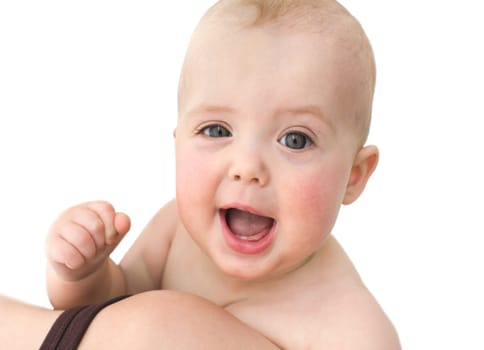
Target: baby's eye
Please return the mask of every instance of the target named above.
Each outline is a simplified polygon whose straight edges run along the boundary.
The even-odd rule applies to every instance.
[[[212,124],[214,125],[209,125],[201,129],[200,132],[209,137],[217,138],[222,137],[229,137],[233,135],[231,133],[228,129],[223,126],[219,124]]]
[[[279,139],[279,143],[289,148],[296,150],[300,150],[309,146],[312,144],[312,140],[306,135],[304,133],[298,132],[291,132],[286,134]]]

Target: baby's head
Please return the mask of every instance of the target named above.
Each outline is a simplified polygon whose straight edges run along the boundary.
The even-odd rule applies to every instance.
[[[354,132],[352,136],[358,148],[365,144],[369,131],[376,72],[373,52],[368,39],[359,22],[338,2],[331,0],[219,0],[202,18],[193,36],[186,55],[179,84],[179,116],[187,111],[190,93],[199,88],[194,82],[197,78],[204,79],[199,72],[208,61],[216,65],[218,59],[222,59],[226,65],[264,65],[263,57],[257,57],[257,39],[262,45],[261,36],[266,36],[274,42],[285,36],[293,36],[296,42],[285,49],[281,44],[278,59],[267,66],[277,75],[277,70],[285,70],[285,64],[305,64],[304,55],[312,55],[314,60],[320,60],[320,64],[329,67],[327,74],[319,80],[321,85],[308,87],[312,90],[321,87],[332,92],[332,96],[328,96],[326,91],[322,91],[320,102],[326,114]],[[219,50],[236,51],[241,55],[228,62],[229,57],[221,57],[213,49],[213,44],[217,44]],[[300,62],[284,60],[288,52],[283,49],[301,51],[302,58]],[[212,78],[204,81],[206,85],[214,84],[223,78],[223,71],[211,72],[206,71]],[[283,82],[290,85],[298,84],[298,76],[293,76],[290,80]],[[249,44],[237,40],[245,34]],[[304,66],[300,66],[302,74],[308,74]],[[329,109],[328,104],[334,104],[335,110]],[[249,45],[252,36],[254,46]]]
[[[359,23],[341,5],[329,0],[222,0],[212,7],[202,19],[191,40],[183,67],[179,89],[179,117],[176,132],[176,179],[178,213],[186,229],[202,249],[226,273],[249,280],[294,270],[317,251],[331,232],[341,205],[351,203],[359,196],[377,163],[378,150],[371,146],[363,147],[368,133],[375,76],[374,62],[370,45]]]

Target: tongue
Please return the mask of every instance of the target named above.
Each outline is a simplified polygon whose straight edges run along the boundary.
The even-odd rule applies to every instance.
[[[273,224],[273,219],[266,217],[260,216],[244,211],[236,209],[229,209],[227,212],[226,219],[229,226],[233,233],[238,236],[246,236],[244,237],[254,236],[263,232],[270,228]]]

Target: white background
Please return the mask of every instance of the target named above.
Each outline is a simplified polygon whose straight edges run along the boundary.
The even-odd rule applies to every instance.
[[[170,2],[152,1],[16,1],[0,1],[0,293],[32,303],[49,306],[44,287],[44,241],[49,225],[64,208],[86,200],[105,199],[132,217],[133,230],[113,256],[120,258],[155,211],[174,195],[174,168],[172,132],[176,121],[176,85],[185,47],[198,18],[213,1],[199,0]],[[370,142],[380,146],[381,162],[364,195],[357,203],[343,209],[335,233],[359,269],[365,281],[395,323],[405,349],[483,349],[484,305],[482,238],[483,157],[484,27],[477,1],[395,0],[345,0],[344,4],[360,19],[373,43],[378,65],[378,77]]]

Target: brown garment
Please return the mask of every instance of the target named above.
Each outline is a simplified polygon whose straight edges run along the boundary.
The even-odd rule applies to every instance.
[[[66,310],[62,313],[54,323],[42,344],[39,350],[76,350],[89,326],[92,321],[99,311],[108,306],[127,297],[127,295],[114,298],[101,304],[81,306]]]

